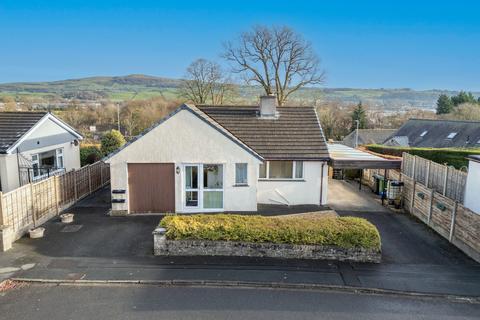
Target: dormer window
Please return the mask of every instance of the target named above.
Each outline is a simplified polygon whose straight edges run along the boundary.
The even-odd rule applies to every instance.
[[[450,133],[447,137],[447,139],[453,139],[457,134],[457,132],[454,132]]]
[[[420,137],[424,137],[428,132],[428,130],[423,131],[420,135]]]

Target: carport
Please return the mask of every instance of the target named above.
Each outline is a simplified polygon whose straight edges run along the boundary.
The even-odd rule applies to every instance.
[[[341,169],[341,170],[348,169],[356,169],[361,171],[360,180],[363,175],[363,169],[384,169],[386,178],[389,169],[400,169],[402,161],[401,159],[388,159],[357,149],[336,143],[328,143],[328,149],[330,157],[330,165],[334,170]],[[358,187],[361,188],[361,182]]]

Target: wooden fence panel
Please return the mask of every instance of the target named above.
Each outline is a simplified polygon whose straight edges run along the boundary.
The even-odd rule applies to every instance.
[[[453,242],[461,247],[461,249],[465,251],[469,251],[471,255],[475,253],[480,256],[480,215],[460,205],[459,205],[457,209],[455,223],[455,227],[453,237]]]
[[[77,200],[90,194],[109,182],[110,173],[109,169],[109,165],[102,162],[97,163],[84,167],[79,170],[52,177],[32,184],[28,184],[4,194],[0,194],[1,217],[0,221],[5,225],[12,227],[16,239],[22,236],[31,227],[40,225],[57,214],[62,210],[74,204]]]
[[[415,185],[415,191],[412,212],[413,216],[414,215],[421,220],[426,223],[428,223],[429,217],[429,212],[430,212],[429,208],[431,204],[432,195],[429,189],[428,189],[422,184],[417,182]]]

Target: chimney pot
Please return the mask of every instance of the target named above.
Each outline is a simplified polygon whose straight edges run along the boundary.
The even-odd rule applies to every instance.
[[[260,97],[260,117],[265,118],[275,118],[276,116],[276,108],[277,100],[275,95],[274,94],[270,94],[268,95],[264,95]]]

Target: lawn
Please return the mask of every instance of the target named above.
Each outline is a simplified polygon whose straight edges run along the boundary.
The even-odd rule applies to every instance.
[[[161,220],[160,226],[167,229],[166,235],[169,240],[184,240],[188,239],[218,241],[226,241],[264,243],[295,244],[333,246],[344,248],[360,247],[380,250],[381,244],[380,236],[376,227],[365,219],[353,217],[336,217],[328,216],[324,217],[312,216],[274,216],[270,217],[227,214],[220,214],[214,215],[201,214],[197,215],[169,215]]]

